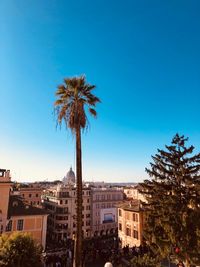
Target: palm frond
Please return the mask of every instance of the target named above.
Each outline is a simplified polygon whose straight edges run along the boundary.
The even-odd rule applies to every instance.
[[[66,127],[71,129],[73,133],[78,126],[82,129],[87,128],[88,121],[87,116],[85,111],[85,107],[88,107],[89,112],[92,116],[97,117],[97,113],[95,109],[96,104],[101,100],[90,92],[97,86],[88,84],[84,75],[79,77],[65,78],[64,80],[64,84],[59,85],[56,92],[57,99],[54,103],[55,108],[57,117],[57,122],[60,126],[64,120]]]

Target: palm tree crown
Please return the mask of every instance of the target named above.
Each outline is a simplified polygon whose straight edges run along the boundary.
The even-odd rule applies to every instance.
[[[57,121],[61,126],[63,119],[65,122],[67,127],[71,129],[73,133],[78,128],[84,129],[87,125],[88,121],[87,120],[87,116],[85,110],[85,106],[87,106],[89,113],[95,117],[97,114],[95,108],[96,103],[100,102],[99,98],[93,95],[91,91],[96,87],[86,83],[85,76],[79,76],[81,77],[76,77],[64,79],[64,84],[59,85],[55,95],[58,97],[54,104],[56,111],[57,117]]]

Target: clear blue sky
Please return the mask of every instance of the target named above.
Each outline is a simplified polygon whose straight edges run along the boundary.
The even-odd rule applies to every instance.
[[[126,181],[140,181],[147,176],[144,170],[151,160],[151,155],[170,141],[176,132],[189,136],[190,142],[196,146],[196,151],[200,151],[200,15],[200,1],[170,0],[166,1],[132,0],[119,1],[87,0],[78,1],[51,0],[47,1],[35,0],[1,0],[0,5],[0,102],[0,167],[10,169],[14,180],[29,181],[48,179],[58,179],[63,177],[71,165],[74,166],[74,140],[64,127],[56,131],[53,110],[54,95],[57,85],[61,83],[64,77],[85,74],[89,82],[97,86],[95,93],[101,98],[102,104],[98,105],[98,120],[90,119],[90,129],[83,137],[83,176],[85,180]]]

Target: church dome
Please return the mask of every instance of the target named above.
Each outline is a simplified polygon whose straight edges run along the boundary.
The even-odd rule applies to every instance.
[[[75,174],[73,170],[72,171],[72,166],[69,171],[68,171],[66,175],[63,179],[63,183],[66,184],[75,184]]]

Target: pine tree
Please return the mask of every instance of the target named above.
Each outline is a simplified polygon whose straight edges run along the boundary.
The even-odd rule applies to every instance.
[[[200,153],[195,155],[193,146],[184,146],[188,139],[183,136],[175,135],[170,146],[165,146],[165,150],[158,149],[158,153],[152,157],[154,163],[150,163],[150,168],[145,170],[151,178],[140,184],[141,188],[140,192],[144,194],[147,200],[147,204],[145,204],[147,215],[146,225],[144,235],[155,252],[158,255],[162,258],[172,254],[178,259],[183,260],[189,267],[189,263],[194,264],[200,263],[200,188]]]
[[[153,257],[148,254],[145,254],[141,256],[139,255],[138,257],[134,257],[131,261],[131,266],[134,267],[161,267],[161,263],[159,261],[155,256]]]

